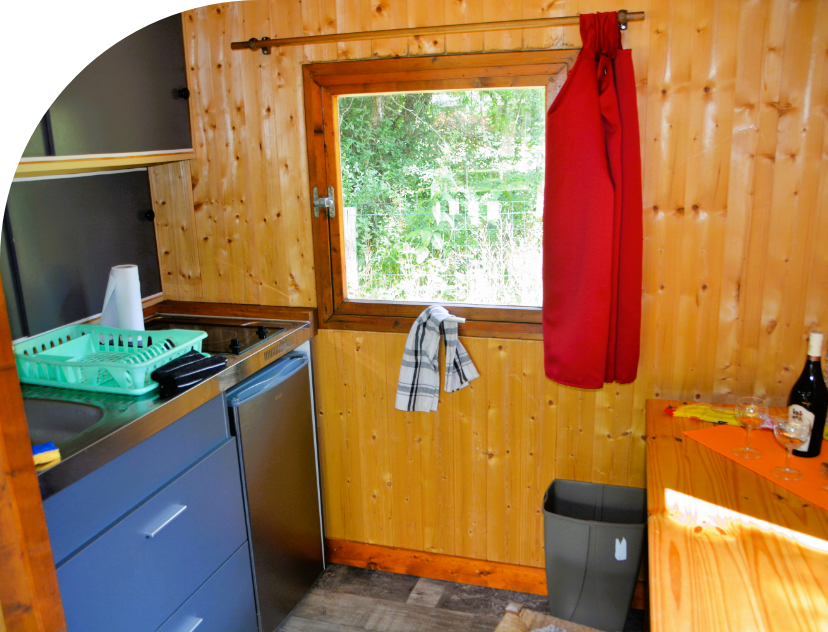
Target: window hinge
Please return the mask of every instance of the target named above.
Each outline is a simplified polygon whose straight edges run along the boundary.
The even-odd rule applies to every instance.
[[[327,208],[329,218],[335,218],[335,211],[334,190],[332,186],[329,186],[327,190],[328,196],[323,198],[318,197],[318,189],[315,185],[313,188],[313,206],[314,216],[319,218],[319,208]]]

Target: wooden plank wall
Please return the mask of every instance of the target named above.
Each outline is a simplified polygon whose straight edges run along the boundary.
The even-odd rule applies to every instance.
[[[0,286],[0,631],[23,632],[66,632],[66,626],[50,542],[34,464],[16,364],[12,348],[11,335],[3,292]]]
[[[160,271],[165,298],[169,300],[190,301],[202,301],[202,289],[199,254],[195,228],[195,216],[192,194],[190,161],[182,161],[148,168],[153,208],[155,212],[155,228]]]
[[[544,377],[541,342],[471,338],[462,340],[482,376],[465,389],[442,397],[437,413],[405,413],[393,407],[405,335],[384,333],[337,332],[322,329],[313,342],[327,537],[532,566],[543,566],[543,533],[539,499],[554,476],[626,484],[629,478],[644,477],[644,471],[628,472],[634,447],[640,448],[630,435],[616,437],[614,450],[594,459],[591,432],[595,420],[596,392],[558,386]],[[615,413],[605,406],[599,416],[612,432],[616,425]],[[590,426],[584,429],[581,409],[590,414]],[[643,468],[643,458],[636,458],[636,467]]]
[[[642,356],[637,382],[590,392],[556,386],[542,378],[539,342],[467,339],[468,348],[483,376],[465,391],[444,397],[437,415],[396,413],[392,401],[404,336],[392,334],[322,331],[314,343],[328,536],[528,565],[541,565],[539,504],[544,485],[555,476],[644,485],[644,410],[647,397],[719,400],[755,391],[781,402],[801,367],[808,330],[826,327],[828,297],[828,4],[826,0],[644,0],[626,9],[647,11],[647,22],[631,24],[623,40],[633,50],[639,98],[644,188],[644,262]],[[606,0],[304,0],[213,5],[184,14],[195,148],[193,229],[200,262],[202,300],[312,306],[314,295],[300,70],[300,63],[335,59],[578,46],[578,27],[320,45],[263,54],[228,50],[232,40],[592,12],[622,8]]]

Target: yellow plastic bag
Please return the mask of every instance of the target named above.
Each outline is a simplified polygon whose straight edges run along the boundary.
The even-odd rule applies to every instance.
[[[706,404],[688,404],[676,408],[673,412],[674,417],[693,418],[708,422],[719,423],[723,423],[736,426],[740,425],[736,419],[734,411],[730,409],[716,408]]]

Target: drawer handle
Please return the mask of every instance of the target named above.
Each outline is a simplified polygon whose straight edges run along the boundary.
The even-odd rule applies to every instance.
[[[176,518],[186,510],[187,506],[178,504],[172,506],[155,524],[154,526],[144,532],[147,538],[153,538]]]
[[[203,618],[190,617],[183,627],[181,628],[179,632],[194,632],[200,625],[203,621]]]

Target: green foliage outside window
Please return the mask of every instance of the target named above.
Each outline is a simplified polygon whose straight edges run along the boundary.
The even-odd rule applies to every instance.
[[[541,221],[545,128],[545,93],[543,88],[395,94],[338,98],[348,295],[357,298],[539,306],[541,302]]]

